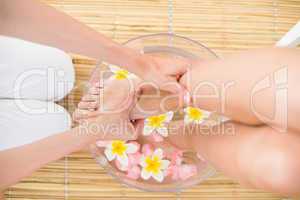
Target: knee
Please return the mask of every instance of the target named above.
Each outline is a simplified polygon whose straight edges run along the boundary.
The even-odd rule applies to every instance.
[[[51,50],[53,51],[53,55],[52,56],[55,61],[54,66],[56,67],[52,70],[55,70],[53,74],[55,75],[54,82],[54,88],[56,88],[56,92],[54,94],[54,99],[55,101],[60,100],[63,98],[73,89],[75,81],[75,76],[74,67],[72,62],[72,58],[68,54],[61,50],[54,48]]]
[[[300,193],[300,162],[296,155],[291,152],[287,152],[278,148],[279,149],[274,149],[267,152],[261,154],[258,159],[254,161],[253,165],[257,171],[255,174],[260,175],[257,179],[254,184],[259,188],[289,196],[294,195]]]

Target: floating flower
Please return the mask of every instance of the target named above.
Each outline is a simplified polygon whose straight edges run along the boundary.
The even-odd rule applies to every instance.
[[[153,153],[153,149],[152,145],[148,144],[144,144],[141,149],[142,153],[146,156],[148,156],[152,154]]]
[[[192,164],[182,164],[179,168],[179,174],[178,174],[180,179],[182,180],[186,180],[193,176],[195,176],[197,173],[197,169],[196,165]]]
[[[209,117],[210,113],[206,111],[202,110],[198,108],[192,107],[188,107],[184,109],[185,115],[184,120],[185,124],[191,123],[200,124],[206,119]]]
[[[128,155],[126,154],[132,154],[137,152],[138,151],[138,147],[135,145],[131,143],[126,144],[124,141],[118,140],[113,140],[107,145],[105,150],[104,153],[108,160],[111,161],[115,159],[117,159],[117,161],[119,161],[122,166],[128,166]]]
[[[113,78],[117,80],[121,80],[128,79],[135,77],[137,77],[135,75],[124,69],[118,67],[114,65],[109,65],[109,67],[111,71],[112,72],[114,73]]]
[[[139,178],[141,171],[140,167],[136,165],[132,167],[131,166],[130,171],[129,169],[126,176],[131,179],[136,180]]]
[[[167,137],[168,135],[168,130],[166,126],[172,119],[173,117],[173,112],[171,111],[167,112],[167,113],[155,116],[148,117],[144,122],[144,127],[143,134],[146,136],[151,134],[155,131],[159,134],[164,137]]]
[[[137,151],[136,153],[130,154],[128,156],[128,164],[127,166],[123,165],[116,159],[115,162],[115,166],[121,171],[128,171],[128,173],[131,171],[134,166],[138,166],[139,165],[142,154],[141,153]]]
[[[170,163],[170,161],[161,159],[163,158],[163,153],[162,149],[159,148],[155,150],[152,155],[142,157],[141,160],[140,164],[142,167],[141,177],[146,180],[147,180],[151,177],[153,177],[156,181],[161,182],[163,181],[164,177],[165,170],[167,169]]]

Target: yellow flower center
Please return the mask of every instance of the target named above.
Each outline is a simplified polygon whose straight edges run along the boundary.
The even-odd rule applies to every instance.
[[[118,140],[116,140],[112,142],[112,153],[115,154],[120,155],[118,156],[123,156],[127,148],[124,141]]]
[[[166,117],[165,115],[160,115],[156,116],[153,116],[148,118],[149,122],[149,126],[153,127],[158,128],[163,126],[163,122],[165,121]]]
[[[203,118],[203,113],[201,112],[202,111],[196,108],[189,108],[188,114],[191,119],[194,120],[201,120],[202,116]]]
[[[118,80],[122,80],[127,78],[129,74],[130,73],[126,70],[120,69],[122,70],[117,70],[119,71],[115,72],[115,78]]]
[[[159,158],[156,156],[155,155],[152,159],[150,156],[147,156],[145,160],[146,164],[147,164],[145,168],[145,169],[147,172],[151,172],[155,174],[157,174],[159,171],[161,166],[161,162]]]

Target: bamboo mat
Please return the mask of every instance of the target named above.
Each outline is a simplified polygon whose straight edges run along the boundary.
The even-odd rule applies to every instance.
[[[172,32],[189,37],[203,43],[221,56],[227,53],[247,49],[272,45],[290,28],[300,19],[300,0],[202,0],[191,0],[187,1],[181,0],[43,0],[48,4],[70,15],[98,31],[119,42],[123,42],[133,37],[152,33],[165,32]],[[154,193],[144,192],[129,188],[120,184],[107,175],[95,162],[86,150],[71,155],[58,161],[49,164],[21,182],[8,189],[5,194],[6,199],[67,199],[77,200],[124,199],[184,199],[219,200],[227,199],[248,200],[278,200],[283,198],[276,195],[255,190],[245,189],[220,173],[199,185],[184,191],[179,195],[172,193]],[[82,86],[89,76],[96,62],[79,56],[74,56],[74,61],[76,72],[76,87],[68,98],[78,101],[82,93]],[[72,112],[76,104],[71,104],[66,101],[59,102]]]

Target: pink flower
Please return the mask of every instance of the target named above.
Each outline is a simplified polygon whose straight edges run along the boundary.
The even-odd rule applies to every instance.
[[[129,169],[129,165],[125,166],[127,165],[123,165],[120,163],[121,162],[116,159],[115,161],[115,165],[117,168],[118,169],[121,171],[127,171]]]
[[[144,144],[142,148],[142,153],[146,156],[148,156],[152,154],[153,152],[153,147],[149,144]]]
[[[180,165],[182,163],[183,157],[182,159],[183,153],[181,150],[174,150],[171,155],[170,157],[171,161],[171,164],[178,165]]]
[[[134,179],[135,180],[139,178],[141,171],[140,167],[136,165],[132,167],[131,167],[129,171],[128,169],[127,177],[131,179]]]
[[[129,155],[129,167],[132,166],[138,165],[140,161],[142,154],[139,152],[137,152],[134,154]]]
[[[178,174],[180,179],[182,180],[186,180],[191,177],[197,174],[197,169],[196,165],[192,164],[182,164],[179,168],[179,174]]]
[[[127,166],[121,165],[121,163],[117,160],[115,160],[115,164],[117,168],[121,171],[130,171],[132,167],[133,167],[139,164],[140,160],[140,159],[142,155],[140,152],[137,152],[133,154],[129,154],[128,157],[128,164]]]
[[[169,166],[168,170],[166,172],[166,176],[169,175],[171,176],[173,180],[186,180],[191,177],[197,174],[197,170],[196,165],[190,164],[181,164],[179,165],[173,165]]]
[[[166,171],[166,176],[171,176],[173,180],[178,180],[179,178],[179,166],[177,165],[170,165],[168,169]]]

